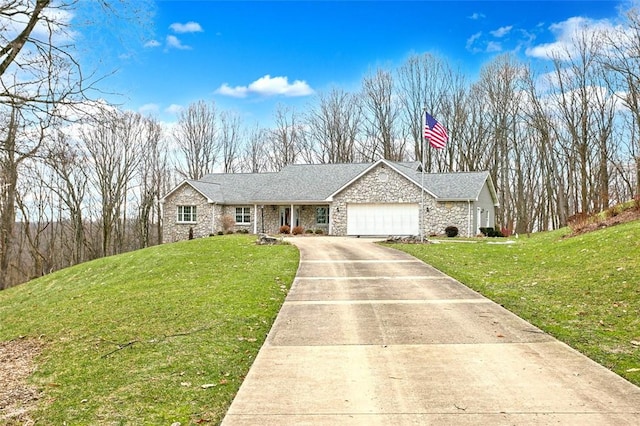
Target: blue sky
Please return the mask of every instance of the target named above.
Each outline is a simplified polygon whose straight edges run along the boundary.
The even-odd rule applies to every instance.
[[[538,60],[547,47],[560,43],[575,22],[612,23],[618,18],[620,8],[628,3],[617,1],[367,1],[270,1],[156,0],[151,22],[141,39],[129,40],[127,53],[118,55],[113,67],[117,72],[102,83],[111,90],[124,95],[116,99],[125,108],[151,114],[166,122],[176,121],[177,110],[199,100],[214,101],[219,108],[239,112],[245,123],[266,125],[278,103],[303,111],[315,94],[336,86],[348,90],[357,90],[364,76],[378,67],[396,68],[412,53],[432,52],[442,56],[473,80],[482,66],[499,53],[512,52],[527,60]]]

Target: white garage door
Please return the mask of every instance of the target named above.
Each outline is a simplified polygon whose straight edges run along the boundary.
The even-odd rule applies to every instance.
[[[347,204],[347,235],[378,236],[419,235],[419,208],[418,204]]]

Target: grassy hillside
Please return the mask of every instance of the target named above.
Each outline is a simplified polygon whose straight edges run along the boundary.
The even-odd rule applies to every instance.
[[[221,420],[260,347],[294,277],[299,257],[294,246],[254,246],[254,237],[235,235],[196,240],[161,246],[99,260],[70,268],[0,293],[0,342],[28,341],[43,345],[30,381],[42,392],[37,410],[27,414],[39,424],[173,424],[216,424]],[[482,239],[475,243],[447,243],[423,245],[395,245],[446,272],[640,386],[640,221],[568,238],[564,230],[507,240],[503,239]],[[3,415],[0,397],[0,424]]]
[[[170,244],[98,260],[70,268],[0,293],[0,342],[15,339],[39,339],[44,345],[32,382],[44,391],[37,411],[29,415],[43,424],[155,424],[210,422],[215,425],[223,416],[265,338],[296,272],[299,257],[295,247],[286,245],[260,246],[253,244],[255,237],[234,235]]]
[[[565,236],[571,231],[567,229],[509,240],[510,244],[496,244],[506,239],[486,239],[476,243],[444,242],[440,244],[394,246],[414,255],[506,307],[513,312],[636,384],[640,385],[640,220],[572,237]]]

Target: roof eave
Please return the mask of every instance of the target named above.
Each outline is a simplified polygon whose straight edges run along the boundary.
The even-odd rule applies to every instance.
[[[291,204],[300,205],[319,205],[326,204],[332,202],[329,200],[257,200],[253,201],[249,201],[243,203],[245,204],[258,205],[293,205]],[[230,203],[227,205],[238,204],[240,203]]]
[[[164,196],[159,200],[161,204],[165,203],[166,199],[174,193],[184,185],[188,185],[205,198],[209,204],[215,204],[216,202],[210,198],[196,187],[188,180],[184,180],[172,190]]]
[[[439,202],[474,202],[478,201],[478,199],[466,198],[436,198],[436,201]]]

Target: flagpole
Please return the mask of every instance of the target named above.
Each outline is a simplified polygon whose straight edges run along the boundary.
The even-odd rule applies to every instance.
[[[421,210],[420,239],[421,243],[425,242],[424,241],[424,224],[425,219],[424,192],[425,156],[425,135],[424,128],[426,125],[426,107],[427,106],[423,107],[422,118],[423,123],[420,130],[421,132],[421,197]]]

